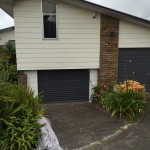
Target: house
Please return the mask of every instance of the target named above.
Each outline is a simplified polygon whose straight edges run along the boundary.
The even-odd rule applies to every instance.
[[[8,27],[10,28],[1,29],[0,32],[0,46],[2,45],[6,45],[4,44],[9,41],[11,42],[14,42],[15,38],[14,27]]]
[[[43,91],[44,95],[43,102],[68,102],[89,101],[92,87],[98,83],[108,82],[112,84],[127,79],[133,79],[146,84],[147,90],[150,90],[150,21],[149,21],[114,10],[95,4],[82,0],[17,0],[11,1],[7,0],[7,5],[14,7],[12,12],[6,5],[5,0],[0,0],[3,4],[2,8],[14,17],[15,25],[15,35],[17,58],[17,68],[27,75],[27,83],[37,94]]]

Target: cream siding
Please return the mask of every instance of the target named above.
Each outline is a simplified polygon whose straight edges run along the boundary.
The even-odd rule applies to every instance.
[[[8,30],[10,31],[5,31],[0,33],[0,45],[3,45],[10,40],[15,40],[15,35],[14,30]]]
[[[27,74],[27,86],[33,90],[36,97],[37,94],[38,96],[38,82],[37,75],[37,71],[24,71],[24,74]]]
[[[74,69],[95,68],[99,68],[99,60],[100,38],[100,15],[96,13],[96,18],[92,18],[93,11],[88,10],[65,3],[58,1],[57,17],[58,17],[57,23],[58,27],[58,39],[51,40],[42,38],[42,28],[43,28],[42,24],[41,1],[39,0],[16,0],[14,9],[15,27],[16,27],[15,34],[16,40],[17,56],[18,70],[29,70],[52,69]]]
[[[135,48],[150,47],[150,28],[145,27],[140,25],[131,23],[121,20],[120,19],[119,35],[119,48]]]

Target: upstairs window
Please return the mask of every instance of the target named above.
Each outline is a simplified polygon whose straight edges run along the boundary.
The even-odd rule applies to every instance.
[[[44,38],[56,38],[56,32],[57,34],[56,29],[56,4],[53,3],[48,0],[43,0],[42,3],[43,20],[43,30]]]

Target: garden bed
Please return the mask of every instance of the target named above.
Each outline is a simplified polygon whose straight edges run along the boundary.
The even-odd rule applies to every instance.
[[[140,116],[144,113],[145,109],[146,102],[145,99],[145,88],[143,84],[142,86],[139,82],[130,80],[127,80],[122,83],[117,84],[114,86],[107,86],[106,84],[102,84],[93,88],[92,100],[98,104],[100,106],[107,112],[110,112],[112,117],[115,116],[119,117],[121,119],[128,119],[132,121],[133,122],[137,121]]]

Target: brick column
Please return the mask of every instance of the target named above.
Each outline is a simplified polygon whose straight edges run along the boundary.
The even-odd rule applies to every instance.
[[[100,44],[100,61],[99,78],[99,83],[104,83],[113,84],[117,82],[118,68],[118,45],[119,37],[118,39],[119,31],[119,20],[115,18],[109,16],[103,15],[101,15],[101,23]]]
[[[18,75],[18,84],[23,85],[26,87],[27,87],[27,75],[25,74],[22,74]]]

